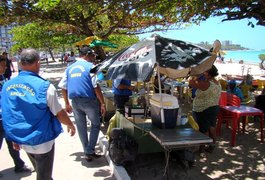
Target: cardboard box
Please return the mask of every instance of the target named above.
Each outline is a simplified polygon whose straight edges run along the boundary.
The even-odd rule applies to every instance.
[[[141,108],[129,106],[125,106],[125,117],[140,117],[144,116],[145,112],[145,108],[139,107]]]

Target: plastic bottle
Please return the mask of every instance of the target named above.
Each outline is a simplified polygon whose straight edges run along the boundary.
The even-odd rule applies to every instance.
[[[181,125],[186,125],[188,121],[188,119],[187,115],[183,114],[181,117]]]
[[[138,105],[138,95],[136,94],[134,94],[132,98],[132,105],[133,107],[137,107]]]

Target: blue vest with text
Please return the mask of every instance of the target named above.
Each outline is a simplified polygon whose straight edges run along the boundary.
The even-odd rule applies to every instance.
[[[96,96],[94,92],[94,88],[92,82],[90,74],[90,71],[93,65],[93,64],[84,60],[79,60],[67,68],[66,72],[67,74],[67,85],[68,97],[71,99],[77,97],[85,97],[96,98]]]
[[[51,112],[47,104],[47,90],[50,84],[50,82],[42,78],[36,74],[32,72],[25,71],[21,71],[18,76],[10,80],[5,83],[2,89],[2,98],[1,102],[2,106],[2,111],[3,125],[7,139],[19,144],[29,145],[33,146],[47,142],[56,138],[62,131],[61,123],[59,121]]]
[[[131,96],[132,95],[132,91],[128,89],[120,89],[116,88],[113,84],[113,91],[115,95],[122,95]],[[131,81],[129,80],[122,79],[120,83],[121,84],[130,86],[131,85]]]

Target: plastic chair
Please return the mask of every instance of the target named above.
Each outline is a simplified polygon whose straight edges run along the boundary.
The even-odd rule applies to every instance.
[[[233,94],[231,94],[227,93],[227,106],[238,106],[239,107],[241,102],[240,98]]]
[[[226,122],[226,128],[229,128],[229,120],[233,118],[232,114],[228,113],[228,112],[223,110],[222,107],[225,106],[235,106],[239,107],[241,102],[240,99],[240,98],[233,94],[228,93],[224,91],[222,91],[221,94],[219,101],[220,110],[217,117],[217,123],[216,134],[219,135],[221,134],[221,127],[223,122]]]
[[[258,91],[262,91],[264,87],[264,82],[262,80],[258,79],[257,80],[256,79],[257,83],[258,86],[256,90]]]
[[[227,85],[228,85],[226,80],[222,79],[219,79],[219,82],[221,86],[223,91],[226,91],[227,89]]]
[[[219,101],[219,106],[226,106],[227,104],[227,92],[223,91],[222,90]]]

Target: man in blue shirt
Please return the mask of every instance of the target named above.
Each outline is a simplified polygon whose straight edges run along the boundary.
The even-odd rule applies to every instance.
[[[129,100],[129,96],[133,95],[132,94],[133,89],[134,91],[134,86],[131,85],[131,81],[130,80],[120,79],[116,79],[113,81],[113,85],[112,89],[114,94],[114,103],[116,107],[116,109],[120,111],[122,113],[124,113],[124,109],[126,102],[130,101]]]
[[[25,162],[20,158],[20,154],[19,151],[14,150],[13,147],[12,141],[5,139],[8,147],[9,153],[14,161],[15,167],[14,171],[17,173],[26,172],[31,172],[31,169],[26,166],[25,167]],[[2,87],[5,81],[5,78],[3,74],[4,74],[6,67],[5,57],[1,56],[0,57],[0,100],[1,98]],[[2,115],[1,102],[0,105],[0,149],[1,149],[3,138],[4,140],[4,130],[2,124]],[[0,173],[0,177],[2,176]]]
[[[68,113],[71,113],[73,110],[75,121],[77,127],[80,140],[82,144],[85,157],[86,161],[89,162],[96,158],[102,157],[95,153],[95,148],[97,141],[100,129],[100,113],[104,116],[106,109],[102,92],[99,85],[97,84],[96,75],[90,75],[90,71],[94,64],[95,56],[94,51],[88,47],[84,47],[80,49],[80,57],[76,58],[76,62],[67,67],[63,77],[58,86],[62,88],[62,92],[65,103],[65,107]],[[87,120],[86,116],[91,121],[91,127],[90,134],[88,140],[87,125]],[[69,101],[70,98],[72,101],[72,107]]]
[[[52,179],[52,173],[54,158],[54,147],[55,139],[62,131],[61,123],[65,124],[71,136],[75,135],[75,127],[58,101],[55,87],[48,81],[42,78],[38,75],[40,68],[40,57],[38,52],[33,49],[24,49],[21,54],[20,64],[22,69],[18,76],[15,77],[5,83],[2,90],[2,97],[1,101],[2,107],[3,127],[5,131],[5,138],[13,142],[13,146],[15,150],[20,150],[20,148],[25,150],[35,169],[38,180],[45,180]]]

